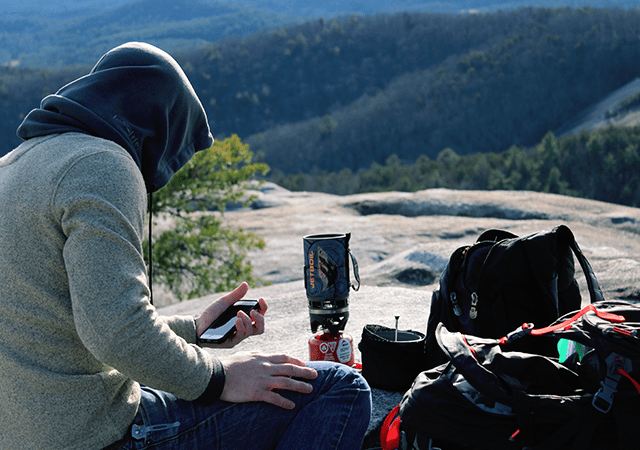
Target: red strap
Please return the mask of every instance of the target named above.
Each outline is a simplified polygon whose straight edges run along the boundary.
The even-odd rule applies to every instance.
[[[626,371],[621,368],[618,368],[618,372],[622,375],[630,380],[638,392],[639,394],[640,392],[640,383],[639,383],[629,375]]]
[[[463,334],[462,337],[463,340],[466,345],[471,352],[474,358],[479,362],[476,350],[469,344],[467,340],[466,335]]]
[[[398,414],[400,405],[397,405],[387,416],[384,421],[381,430],[380,439],[382,450],[397,450],[400,445],[400,417],[396,415]]]
[[[562,329],[568,329],[571,324],[588,312],[592,311],[600,318],[616,323],[624,322],[626,320],[624,316],[604,312],[597,310],[593,304],[590,304],[570,318],[558,324],[539,329],[535,329],[530,332],[531,335],[542,335]]]
[[[627,330],[619,327],[615,327],[614,326],[613,331],[624,335],[628,337],[631,337],[633,334],[631,330]]]

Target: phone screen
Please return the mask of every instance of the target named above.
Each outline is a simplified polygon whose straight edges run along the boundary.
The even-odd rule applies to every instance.
[[[200,341],[204,343],[220,343],[225,341],[231,337],[235,331],[235,324],[238,311],[244,311],[248,316],[252,309],[259,309],[259,304],[258,300],[240,300],[224,311],[200,337]]]

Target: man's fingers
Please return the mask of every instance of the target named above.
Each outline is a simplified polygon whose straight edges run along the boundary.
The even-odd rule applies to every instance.
[[[248,291],[249,287],[247,283],[246,282],[242,282],[236,289],[226,296],[228,297],[232,297],[232,298],[234,302],[244,297]]]
[[[230,293],[220,298],[220,301],[228,306],[230,306],[237,301],[241,299],[245,296],[248,291],[249,287],[246,282],[242,282],[239,286]]]
[[[269,375],[278,379],[284,379],[286,380],[291,378],[306,379],[311,380],[317,378],[317,373],[314,369],[303,366],[305,365],[301,361],[291,358],[295,362],[285,361],[278,363],[270,362]],[[282,388],[282,386],[280,385],[276,387]]]
[[[220,298],[207,309],[216,317],[217,317],[228,308],[236,302],[244,297],[248,291],[248,285],[246,282],[242,282],[239,286],[230,293]]]
[[[243,311],[239,311],[237,315],[236,324],[236,331],[238,336],[244,338],[251,334],[252,328],[252,321],[250,317],[245,313]]]
[[[264,298],[260,297],[258,301],[259,303],[259,307],[258,312],[263,315],[265,314],[268,308],[268,305]]]
[[[313,390],[313,385],[286,377],[273,377],[270,384],[269,388],[261,391],[261,396],[260,400],[287,409],[292,409],[296,406],[294,402],[284,397],[277,392],[278,390],[296,392],[304,394],[310,394]]]
[[[251,311],[250,315],[251,315],[252,326],[253,330],[252,334],[256,335],[263,334],[265,330],[265,319],[263,313],[256,311]]]
[[[293,364],[298,366],[305,367],[306,366],[305,362],[297,358],[284,354],[277,354],[271,355],[265,357],[268,362],[275,364]]]
[[[313,390],[313,386],[306,381],[315,379],[318,375],[314,369],[305,366],[304,361],[285,355],[262,355],[255,353],[239,353],[222,360],[226,375],[225,384],[221,397],[222,400],[233,402],[262,401],[289,409],[294,407],[293,403],[280,395],[279,392],[286,391],[308,394]]]
[[[310,384],[302,381],[287,377],[274,377],[272,384],[272,389],[277,389],[290,391],[302,393],[307,394],[313,391],[313,386]]]
[[[230,293],[225,296],[221,297],[206,308],[200,316],[195,319],[197,335],[201,335],[211,324],[211,323],[233,304],[244,297],[248,291],[249,287],[246,282],[242,282],[239,286]],[[266,308],[266,301],[265,303],[265,310]]]
[[[295,403],[288,399],[275,392],[271,391],[266,391],[261,401],[272,404],[279,407],[290,410],[295,408]]]

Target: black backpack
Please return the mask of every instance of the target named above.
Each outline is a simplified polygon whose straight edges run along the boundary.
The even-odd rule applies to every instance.
[[[579,287],[574,277],[574,267],[573,252],[583,269],[589,282],[595,278],[589,264],[576,242],[571,230],[563,224],[552,229],[522,237],[503,230],[488,230],[480,235],[475,244],[458,248],[452,255],[448,264],[441,276],[438,289],[433,292],[425,342],[425,368],[434,368],[447,360],[437,343],[435,334],[438,324],[443,323],[448,330],[485,338],[500,338],[524,323],[531,322],[540,327],[546,326],[565,313],[580,309],[581,299]],[[556,350],[547,342],[538,342],[534,353],[553,355]],[[604,300],[598,286],[592,301]]]
[[[640,306],[625,301],[601,301],[566,315],[547,327],[538,330],[528,323],[500,339],[481,338],[447,330],[442,324],[437,327],[436,337],[449,362],[420,374],[397,408],[387,418],[381,432],[382,449],[424,450],[431,449],[454,450],[502,450],[605,449],[638,448],[636,428],[640,417],[640,328]],[[539,340],[552,340],[554,344],[563,343],[574,349],[560,359],[526,352],[511,351],[512,344],[519,341],[526,346]]]

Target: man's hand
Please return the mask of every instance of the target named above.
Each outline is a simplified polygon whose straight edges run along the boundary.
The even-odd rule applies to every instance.
[[[204,346],[215,348],[229,348],[233,347],[246,338],[253,335],[258,335],[264,333],[264,314],[266,313],[268,306],[264,298],[259,298],[259,309],[250,311],[250,316],[241,311],[238,313],[236,321],[236,331],[232,338],[220,344],[204,344]],[[200,316],[195,319],[197,336],[200,336],[211,324],[217,318],[228,308],[246,295],[248,288],[248,284],[244,282],[229,294],[219,299],[210,305]]]
[[[299,379],[306,379],[311,380],[317,378],[317,373],[314,369],[306,367],[304,362],[286,355],[272,355],[268,356],[252,353],[241,352],[222,360],[225,371],[225,385],[221,397],[224,401],[238,403],[256,401],[267,402],[286,409],[293,409],[296,404],[272,390],[277,389],[303,393],[311,393],[312,385]]]

